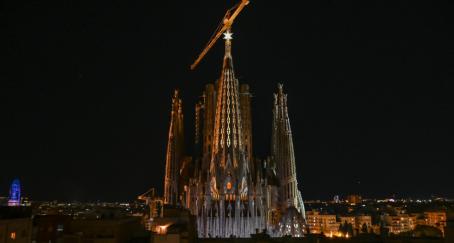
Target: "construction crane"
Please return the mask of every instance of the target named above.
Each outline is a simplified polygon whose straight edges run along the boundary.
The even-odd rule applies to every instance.
[[[224,16],[223,20],[219,25],[213,34],[208,43],[201,53],[199,55],[192,65],[190,66],[191,70],[194,70],[206,54],[225,31],[230,29],[235,19],[243,9],[249,2],[249,0],[241,0],[241,2],[240,2],[230,9],[228,10]],[[234,10],[233,14],[230,13]]]
[[[140,200],[145,201],[145,202],[150,208],[150,217],[152,218],[159,217],[163,217],[163,206],[164,204],[163,199],[157,196],[155,188],[151,188],[146,192],[141,195],[139,195],[137,199]]]

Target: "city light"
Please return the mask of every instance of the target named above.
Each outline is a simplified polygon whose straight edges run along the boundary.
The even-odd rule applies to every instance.
[[[160,225],[156,226],[156,233],[159,234],[166,234],[167,232],[167,228],[171,225],[169,224],[165,225]]]

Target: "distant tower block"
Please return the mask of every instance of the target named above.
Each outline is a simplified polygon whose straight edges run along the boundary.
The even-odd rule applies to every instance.
[[[21,193],[20,182],[18,179],[14,179],[12,183],[10,189],[9,199],[8,202],[8,206],[20,206],[21,198]]]
[[[178,91],[176,90],[172,99],[172,107],[171,111],[170,124],[168,136],[168,140],[166,158],[166,168],[164,186],[164,203],[174,205],[179,204],[178,180],[179,176],[179,172],[184,152],[184,139],[183,122],[182,101],[179,97]]]

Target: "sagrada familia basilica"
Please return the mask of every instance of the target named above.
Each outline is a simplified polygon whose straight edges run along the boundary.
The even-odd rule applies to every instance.
[[[227,31],[224,35],[225,45],[225,54],[223,60],[221,75],[215,83],[206,85],[201,100],[195,105],[195,153],[189,157],[185,152],[182,101],[177,90],[173,95],[166,158],[166,166],[164,186],[164,203],[188,209],[196,218],[198,237],[202,238],[213,237],[225,238],[234,237],[249,237],[257,232],[265,232],[272,236],[281,236],[288,235],[300,238],[305,232],[305,210],[301,194],[298,188],[292,135],[287,106],[287,98],[282,85],[278,84],[274,99],[272,123],[271,153],[269,157],[263,160],[256,159],[253,154],[252,137],[251,97],[248,84],[240,84],[235,75],[231,50],[232,46],[231,33]]]

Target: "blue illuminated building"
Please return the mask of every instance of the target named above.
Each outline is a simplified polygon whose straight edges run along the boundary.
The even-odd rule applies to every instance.
[[[18,179],[14,179],[12,183],[10,189],[9,199],[8,202],[8,206],[20,206],[21,198],[21,193],[20,182]]]

